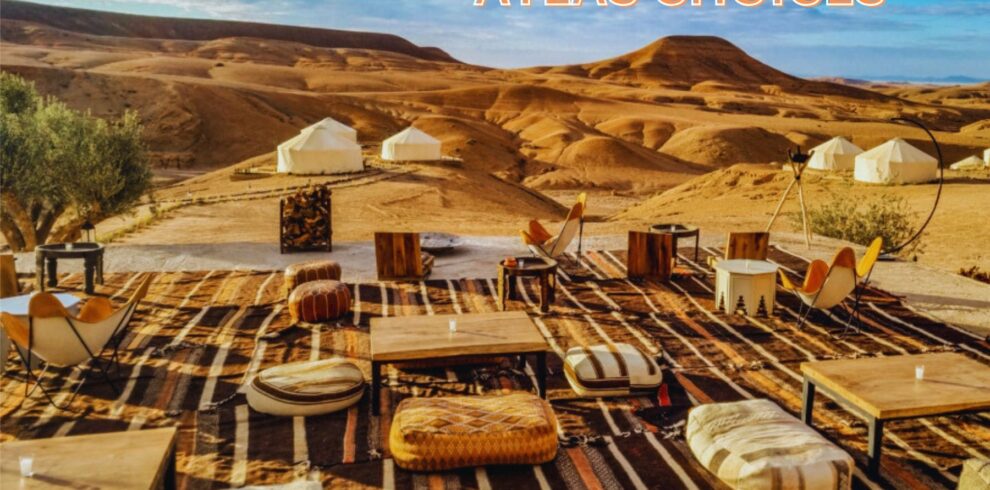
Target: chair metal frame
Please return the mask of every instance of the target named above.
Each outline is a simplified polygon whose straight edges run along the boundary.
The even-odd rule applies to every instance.
[[[51,405],[61,410],[69,411],[69,407],[89,377],[92,367],[88,365],[102,358],[103,354],[129,321],[132,313],[136,306],[136,302],[128,306],[131,310],[124,315],[107,341],[98,352],[94,353],[86,343],[73,320],[69,317],[63,317],[76,338],[87,352],[89,358],[74,367],[86,365],[86,368],[80,368],[83,373],[76,388],[69,399],[63,405],[59,405],[47,388],[43,384],[41,377],[48,371],[50,364],[45,360],[45,365],[40,374],[35,374],[32,364],[35,357],[33,352],[34,342],[34,318],[29,316],[27,354],[14,342],[13,344],[24,364],[26,376],[24,400],[28,399],[36,389],[40,389],[42,393]],[[120,391],[109,374],[107,366],[99,365],[100,371],[104,379],[114,392],[119,395]],[[117,352],[120,340],[113,347],[114,352],[108,362],[112,366],[119,358]],[[29,389],[30,381],[34,381],[34,386]],[[41,357],[37,359],[44,361]]]

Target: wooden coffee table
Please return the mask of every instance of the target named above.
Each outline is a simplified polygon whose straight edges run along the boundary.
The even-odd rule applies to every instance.
[[[373,318],[370,326],[372,373],[371,401],[373,414],[378,416],[380,407],[381,369],[385,364],[413,361],[500,355],[535,355],[537,363],[536,370],[537,386],[540,396],[546,398],[546,356],[548,344],[528,315],[519,311],[454,315],[413,316]],[[452,318],[456,320],[456,332],[450,333],[449,322]]]
[[[879,469],[883,427],[885,421],[984,411],[990,410],[990,367],[957,353],[930,354],[828,361],[804,363],[800,367],[804,376],[804,401],[801,420],[812,426],[812,411],[816,390],[822,392],[851,411],[865,418],[869,428],[869,473],[876,474]],[[920,380],[915,379],[915,366],[924,365],[924,377]]]
[[[175,460],[176,439],[177,429],[169,428],[84,435],[44,439],[6,442],[0,445],[2,469],[0,473],[0,489],[54,489],[77,488],[122,489],[176,489]],[[21,456],[33,457],[33,477],[21,478],[19,461]]]

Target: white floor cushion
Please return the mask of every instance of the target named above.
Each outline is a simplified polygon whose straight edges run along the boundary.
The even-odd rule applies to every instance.
[[[632,345],[621,343],[597,345],[586,347],[575,347],[568,350],[565,359],[564,367],[565,375],[573,390],[580,395],[588,397],[615,396],[626,396],[633,393],[656,390],[662,382],[661,371],[655,360]]]
[[[852,457],[840,448],[769,400],[758,399],[739,402],[701,405],[690,411],[685,435],[690,449],[701,464],[732,488],[741,489],[817,490],[850,489],[854,464]]]
[[[328,413],[348,408],[360,399],[365,389],[365,380],[359,368],[353,364],[343,359],[327,359],[286,364],[263,370],[252,381],[246,390],[247,400],[253,410],[273,415],[284,416],[310,416]]]

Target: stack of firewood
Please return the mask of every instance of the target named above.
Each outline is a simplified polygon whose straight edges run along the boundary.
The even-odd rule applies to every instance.
[[[331,193],[329,186],[316,186],[308,188],[301,189],[294,194],[280,199],[280,244],[282,253],[301,251],[332,250]]]

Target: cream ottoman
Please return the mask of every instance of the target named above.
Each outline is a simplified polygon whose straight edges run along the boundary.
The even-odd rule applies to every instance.
[[[964,462],[963,469],[958,484],[958,490],[983,490],[990,489],[990,461],[978,459],[969,459]]]
[[[279,416],[313,416],[345,409],[357,402],[365,391],[365,382],[362,372],[353,364],[343,359],[322,360],[291,363],[277,366],[261,371],[252,381],[246,390],[248,404],[256,411]]]
[[[500,396],[462,396],[419,398],[408,398],[399,404],[391,425],[389,440],[389,447],[396,464],[403,469],[415,471],[438,471],[456,468],[503,464],[537,465],[553,460],[557,452],[557,421],[548,402],[526,392]]]
[[[621,343],[618,344],[598,345],[587,347],[576,347],[569,349],[565,357],[564,368],[565,375],[573,390],[581,396],[588,397],[626,396],[636,393],[656,390],[662,382],[661,370],[654,360],[632,345]]]
[[[824,490],[839,489],[850,489],[854,464],[852,457],[840,448],[769,400],[758,399],[739,402],[703,405],[693,408],[689,414],[686,431],[688,445],[698,461],[730,487],[738,489]]]

